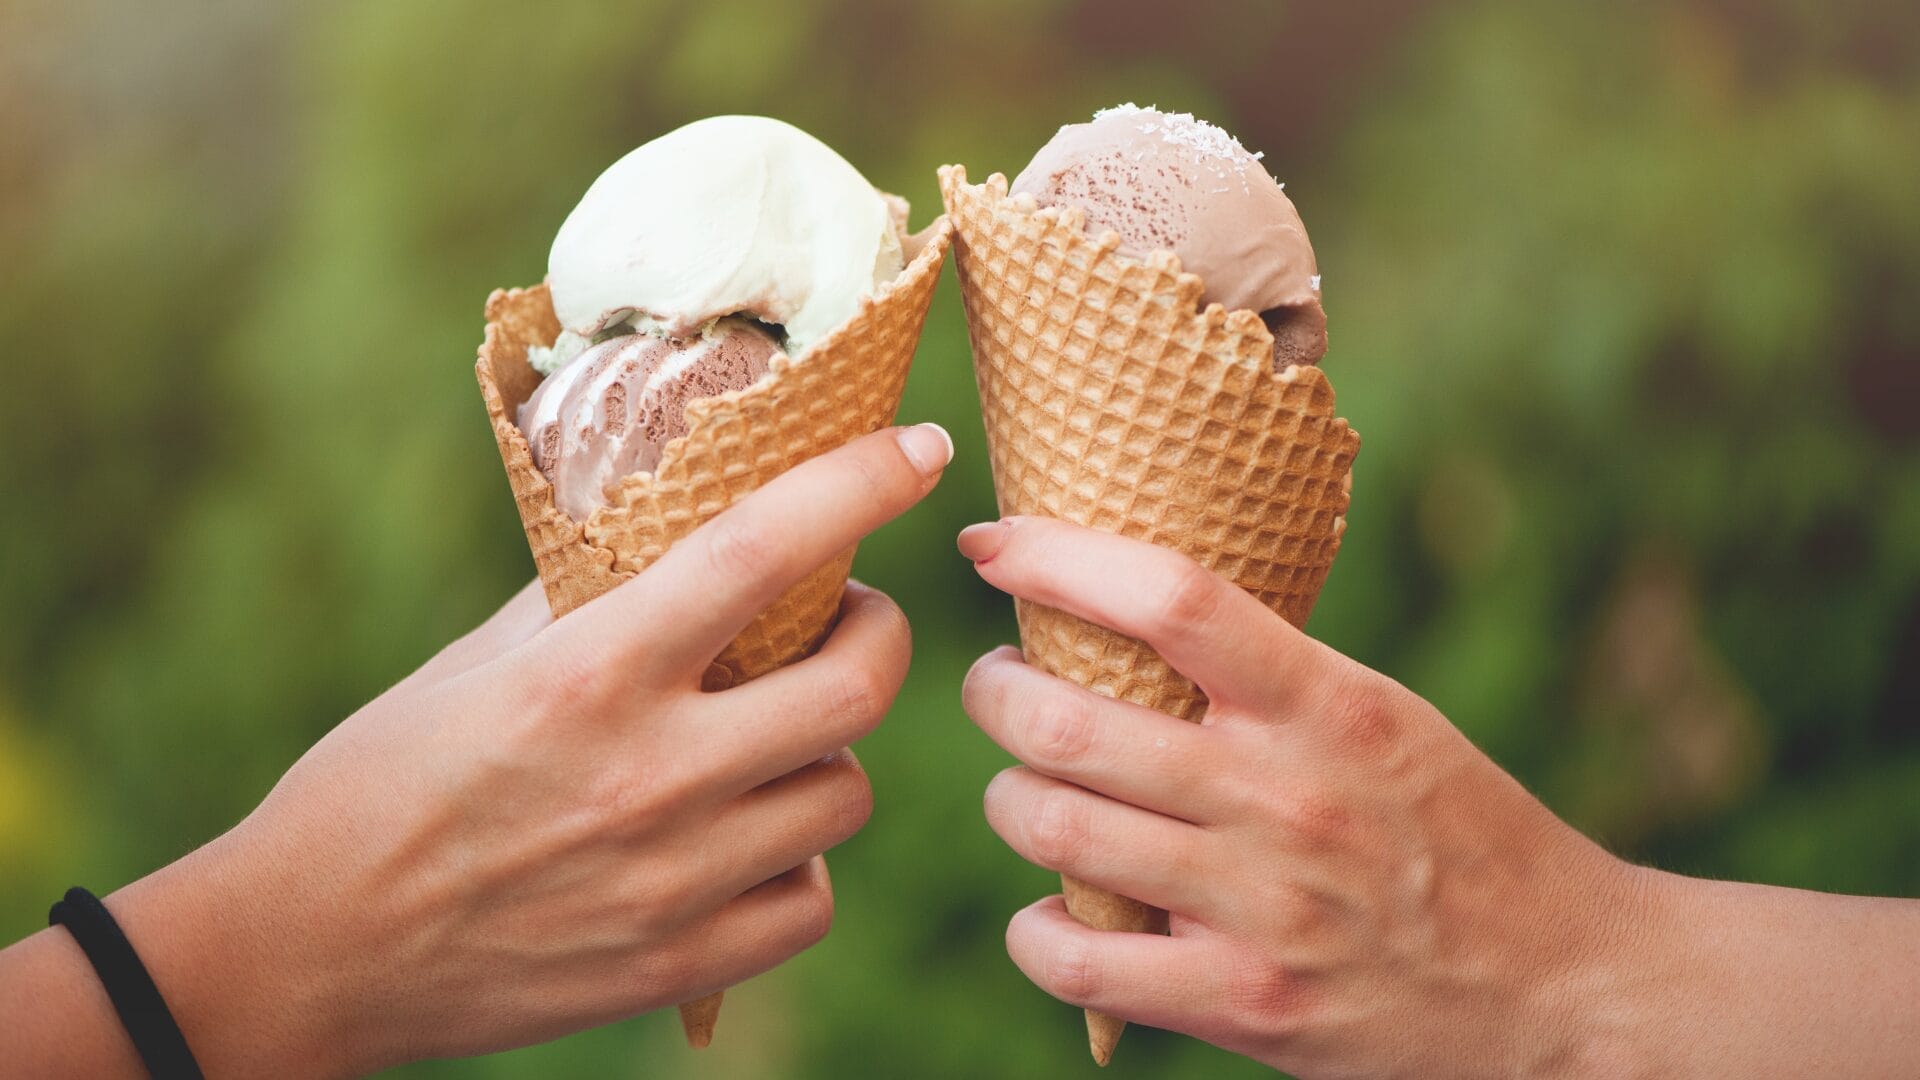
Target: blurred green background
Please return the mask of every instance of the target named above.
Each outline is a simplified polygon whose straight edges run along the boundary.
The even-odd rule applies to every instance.
[[[30,933],[69,883],[109,890],[236,822],[320,733],[489,612],[532,571],[470,370],[488,290],[540,279],[550,235],[597,171],[635,144],[706,113],[767,112],[810,129],[930,219],[939,163],[1014,173],[1056,126],[1122,100],[1192,111],[1227,125],[1288,183],[1321,252],[1341,410],[1363,434],[1348,540],[1310,629],[1421,692],[1570,820],[1626,855],[1683,871],[1848,891],[1920,895],[1920,9],[1909,3],[1708,0],[1600,5],[1004,0],[930,6],[885,2],[187,4],[161,17],[128,0],[15,0],[0,8],[0,334],[9,407],[0,455],[0,941]],[[862,548],[858,574],[899,597],[918,631],[914,674],[887,726],[860,746],[878,793],[873,825],[833,856],[841,915],[822,947],[731,994],[715,1049],[687,1052],[670,1011],[520,1053],[404,1069],[402,1076],[1053,1076],[1091,1073],[1078,1016],[1032,989],[1001,951],[1005,917],[1055,884],[1001,847],[977,812],[981,787],[1007,760],[966,722],[956,688],[972,657],[1014,634],[1010,609],[953,554],[952,533],[994,511],[952,272],[928,323],[902,416],[949,425],[960,459],[931,500]],[[1131,1031],[1111,1075],[1243,1075],[1258,1070],[1184,1038]]]

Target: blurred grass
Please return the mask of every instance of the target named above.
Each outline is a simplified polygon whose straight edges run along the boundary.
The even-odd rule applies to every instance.
[[[320,733],[489,611],[532,572],[470,377],[482,299],[492,287],[536,281],[557,222],[600,168],[652,134],[716,111],[768,112],[807,127],[930,219],[939,163],[1013,173],[1057,125],[1122,99],[1192,110],[1226,124],[1287,180],[1320,250],[1334,335],[1328,370],[1363,441],[1348,539],[1311,629],[1423,693],[1561,812],[1628,855],[1693,872],[1867,892],[1920,895],[1920,306],[1920,27],[1911,5],[1712,0],[1654,6],[1201,3],[1175,21],[1144,0],[948,5],[757,0],[542,8],[506,2],[193,7],[157,24],[124,0],[24,0],[0,12],[0,311],[14,411],[0,446],[0,938],[28,933],[68,883],[112,888],[233,823]],[[1054,1076],[1088,1068],[1078,1016],[1027,985],[1000,949],[1005,917],[1054,883],[1001,848],[978,815],[980,788],[1006,760],[960,714],[956,685],[973,656],[1012,635],[1011,610],[952,554],[952,533],[994,511],[952,272],[931,314],[902,415],[947,424],[960,454],[939,492],[862,548],[856,573],[900,598],[917,630],[914,672],[887,726],[859,747],[878,792],[874,824],[833,856],[840,922],[821,948],[732,993],[716,1048],[691,1055],[666,1014],[491,1059],[417,1066],[404,1075]],[[1182,1038],[1131,1031],[1114,1075],[1252,1075],[1252,1067]]]

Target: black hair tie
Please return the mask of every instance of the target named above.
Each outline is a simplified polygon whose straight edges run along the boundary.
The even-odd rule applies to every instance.
[[[115,919],[98,898],[84,888],[74,887],[49,910],[49,925],[64,925],[87,956],[149,1073],[157,1080],[203,1080],[203,1074],[158,989]]]

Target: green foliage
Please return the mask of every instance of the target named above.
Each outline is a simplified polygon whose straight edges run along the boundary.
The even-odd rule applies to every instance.
[[[1759,4],[1739,23],[1702,9],[1479,3],[1360,31],[1301,6],[1232,4],[1171,29],[1143,3],[912,5],[870,0],[542,6],[493,1],[182,13],[179,33],[148,35],[115,4],[23,5],[0,22],[0,84],[0,120],[0,326],[13,405],[0,451],[0,938],[27,933],[73,879],[108,889],[178,855],[239,819],[316,736],[487,613],[532,572],[469,372],[488,290],[538,280],[552,231],[599,168],[655,133],[710,112],[769,112],[809,128],[930,219],[939,163],[1013,173],[1056,125],[1128,98],[1211,115],[1266,152],[1315,232],[1333,324],[1328,370],[1363,441],[1348,539],[1312,630],[1426,695],[1559,810],[1628,854],[1691,871],[1869,892],[1920,894],[1920,307],[1920,142],[1913,28],[1867,5],[1804,25],[1797,4]],[[732,994],[716,1048],[694,1056],[662,1015],[487,1060],[417,1066],[404,1075],[1052,1076],[1088,1068],[1078,1017],[1026,984],[1000,948],[1005,917],[1054,883],[1001,848],[978,814],[980,788],[1007,761],[961,715],[956,686],[972,657],[1013,635],[1010,608],[953,554],[952,533],[995,511],[952,276],[935,301],[902,416],[947,424],[960,456],[938,493],[863,547],[856,572],[899,597],[917,629],[914,673],[887,727],[859,747],[878,791],[874,824],[834,855],[839,925],[821,948]],[[1253,1067],[1179,1037],[1136,1030],[1123,1044],[1114,1075],[1253,1075]]]

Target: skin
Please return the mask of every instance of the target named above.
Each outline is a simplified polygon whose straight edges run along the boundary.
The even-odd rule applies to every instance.
[[[986,733],[1025,764],[999,774],[984,797],[990,825],[1024,859],[1170,910],[1171,936],[1094,931],[1073,921],[1056,895],[1017,913],[1006,932],[1011,959],[1040,987],[1063,1001],[1191,1035],[1303,1077],[1920,1075],[1920,903],[1690,879],[1633,866],[1606,853],[1556,817],[1408,689],[1306,637],[1231,583],[1162,548],[1034,517],[969,527],[958,546],[992,586],[1144,640],[1207,693],[1211,706],[1200,725],[1099,696],[1028,666],[1008,647],[982,657],[964,683],[966,711]]]
[[[732,690],[702,693],[699,679],[718,652],[783,590],[925,496],[953,454],[945,432],[931,425],[876,433],[791,470],[680,542],[648,570],[556,623],[532,584],[487,622],[338,726],[303,756],[247,819],[209,845],[105,898],[150,970],[208,1076],[356,1076],[409,1060],[475,1054],[524,1045],[702,996],[768,969],[823,938],[834,903],[821,853],[857,832],[871,811],[871,787],[846,746],[877,727],[905,676],[911,644],[903,615],[883,594],[851,583],[835,630],[818,654]],[[91,968],[65,928],[51,928],[0,951],[0,1071],[34,1076],[139,1077],[145,1075]]]

